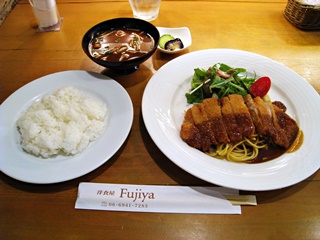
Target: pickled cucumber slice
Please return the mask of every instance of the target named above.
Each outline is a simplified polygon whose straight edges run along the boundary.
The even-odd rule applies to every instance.
[[[161,36],[159,40],[159,47],[163,49],[165,48],[165,45],[167,42],[175,39],[172,35],[168,34],[165,34]]]

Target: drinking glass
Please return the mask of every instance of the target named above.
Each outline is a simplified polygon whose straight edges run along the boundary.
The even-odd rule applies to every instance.
[[[159,13],[160,6],[161,0],[129,0],[129,2],[131,6],[133,14],[135,18],[144,19],[142,20],[150,21],[156,19]]]

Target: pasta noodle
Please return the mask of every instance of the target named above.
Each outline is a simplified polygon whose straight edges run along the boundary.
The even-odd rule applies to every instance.
[[[230,143],[226,143],[218,144],[216,148],[217,149],[211,149],[207,154],[213,157],[215,157],[221,159],[227,159],[228,161],[239,162],[244,162],[253,160],[257,157],[259,153],[259,149],[265,148],[269,146],[268,145],[267,139],[257,135],[254,135],[251,139],[246,138],[239,142],[234,144]]]

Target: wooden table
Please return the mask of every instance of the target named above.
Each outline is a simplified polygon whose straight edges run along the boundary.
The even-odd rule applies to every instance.
[[[284,189],[261,192],[241,192],[241,194],[253,194],[257,196],[258,206],[242,206],[242,215],[217,215],[142,213],[74,210],[79,182],[132,184],[180,185],[184,186],[211,185],[182,170],[164,156],[151,139],[143,122],[141,111],[141,102],[144,88],[155,71],[177,55],[166,55],[156,52],[152,58],[140,66],[139,70],[129,75],[121,76],[113,74],[92,62],[81,49],[81,40],[86,30],[97,23],[111,18],[132,16],[129,3],[125,1],[64,0],[57,1],[60,14],[64,19],[60,32],[37,33],[35,19],[27,0],[22,0],[14,9],[0,28],[0,104],[16,90],[33,80],[51,73],[67,70],[86,70],[106,74],[118,81],[128,92],[132,100],[134,108],[134,119],[131,132],[120,150],[105,164],[89,174],[67,182],[49,185],[36,185],[20,182],[0,173],[0,239],[11,239],[269,239],[320,239],[320,172],[297,184]],[[155,26],[174,27],[188,26],[192,34],[193,42],[191,47],[180,55],[203,49],[214,48],[228,48],[239,49],[257,53],[281,62],[301,75],[320,93],[320,31],[301,31],[290,24],[282,15],[287,2],[283,0],[261,2],[257,0],[247,1],[175,1],[162,1],[160,16],[152,22]]]

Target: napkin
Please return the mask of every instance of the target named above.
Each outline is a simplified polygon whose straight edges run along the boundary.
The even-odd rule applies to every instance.
[[[180,213],[203,214],[241,214],[241,206],[232,205],[223,195],[234,196],[239,195],[239,191],[222,187],[200,187],[178,186],[141,185],[121,184],[86,183],[80,183],[78,189],[78,195],[75,205],[75,209],[101,210],[114,211],[145,212]]]

